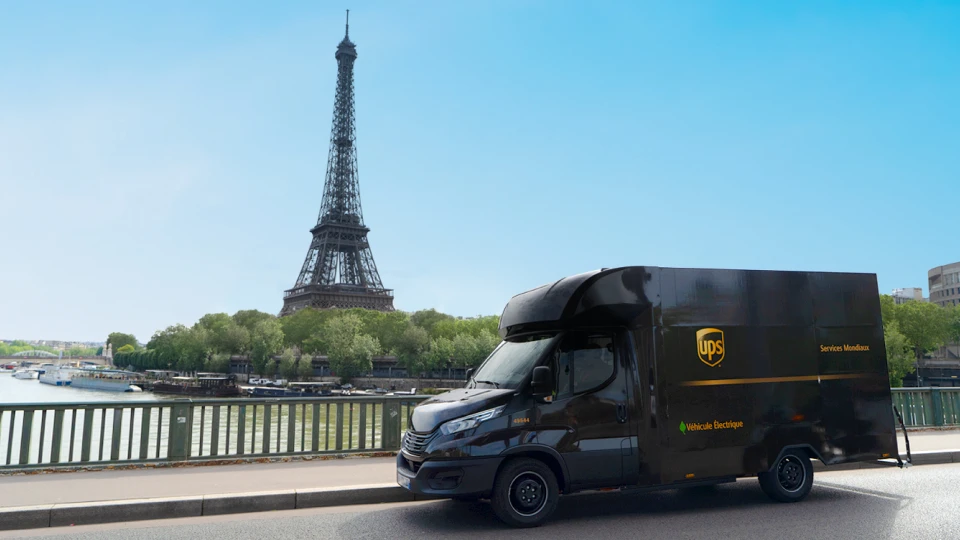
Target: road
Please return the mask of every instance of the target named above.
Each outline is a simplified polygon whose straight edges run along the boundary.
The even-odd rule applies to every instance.
[[[752,479],[697,492],[672,491],[638,495],[611,493],[572,496],[562,500],[552,521],[540,528],[522,531],[503,528],[486,504],[443,501],[306,510],[90,526],[0,533],[0,537],[41,537],[83,539],[187,539],[222,540],[280,538],[451,538],[465,536],[475,539],[512,537],[528,539],[637,538],[705,539],[755,538],[759,539],[826,538],[833,540],[860,538],[908,538],[912,540],[960,537],[960,464],[825,473],[817,475],[814,488],[807,500],[796,505],[770,502]]]

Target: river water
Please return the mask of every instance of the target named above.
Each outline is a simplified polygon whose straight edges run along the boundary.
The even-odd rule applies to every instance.
[[[89,462],[167,457],[172,410],[170,400],[188,396],[158,395],[148,392],[109,392],[43,384],[36,380],[15,379],[10,372],[0,372],[0,467],[24,464],[83,461],[84,429],[88,430]],[[217,401],[237,404],[211,406],[193,405],[191,457],[214,457],[237,452],[238,446],[246,448],[245,452],[266,454],[288,452],[292,440],[294,453],[313,448],[312,440],[318,445],[314,450],[333,450],[342,436],[342,450],[375,450],[381,442],[383,404],[342,403],[342,420],[338,419],[337,407],[321,397],[322,405],[267,405],[261,401],[238,398]],[[26,404],[64,404],[78,404],[63,412],[59,458],[55,460],[53,437],[55,422],[54,410],[33,409],[28,431],[24,430],[25,411],[16,412],[16,406]],[[146,407],[124,407],[122,403],[134,401],[156,403]],[[243,404],[245,432],[241,437],[238,421]],[[21,446],[21,435],[29,433],[29,449]],[[215,451],[212,445],[215,430],[219,445]],[[213,414],[219,415],[218,428],[213,427]],[[401,429],[405,428],[406,414],[402,414]],[[82,405],[91,402],[104,403],[91,407]],[[116,446],[112,445],[115,432],[119,435]],[[141,439],[142,428],[147,430]],[[144,416],[149,408],[150,417]]]

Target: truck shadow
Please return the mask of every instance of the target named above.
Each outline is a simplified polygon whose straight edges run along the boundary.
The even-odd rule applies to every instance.
[[[894,536],[894,525],[900,510],[908,505],[911,500],[895,495],[829,485],[816,485],[806,500],[797,504],[774,503],[763,493],[755,481],[741,481],[734,484],[645,494],[611,493],[576,495],[562,498],[552,518],[542,527],[522,531],[508,528],[497,519],[488,504],[443,501],[389,511],[399,528],[432,536],[468,535],[472,538],[500,537],[523,534],[527,538],[553,538],[619,532],[621,526],[632,535],[679,538],[706,538],[728,535],[733,537],[766,538],[889,538]],[[353,522],[350,527],[352,535],[364,529],[363,523]]]

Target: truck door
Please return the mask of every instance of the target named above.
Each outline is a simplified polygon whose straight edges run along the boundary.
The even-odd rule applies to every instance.
[[[552,402],[539,404],[539,443],[552,445],[563,457],[570,475],[570,483],[579,488],[621,486],[624,479],[624,459],[636,459],[631,453],[631,421],[629,417],[627,386],[629,373],[622,363],[623,356],[616,345],[623,340],[617,340],[614,332],[578,332],[566,333],[553,358],[553,370],[557,377],[556,392]]]

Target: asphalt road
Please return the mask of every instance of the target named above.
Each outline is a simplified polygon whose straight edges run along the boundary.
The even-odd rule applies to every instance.
[[[438,538],[467,536],[471,539],[515,537],[527,539],[638,538],[705,539],[755,538],[759,539],[826,538],[833,540],[860,538],[884,538],[935,539],[960,538],[960,464],[823,473],[816,476],[814,489],[806,501],[795,504],[772,503],[760,490],[755,480],[746,480],[706,490],[689,492],[673,491],[639,495],[612,493],[572,496],[562,500],[551,522],[539,528],[525,531],[504,528],[485,504],[445,501],[306,510],[77,527],[0,533],[0,537],[37,536],[78,539],[192,539],[219,540],[282,538]]]

